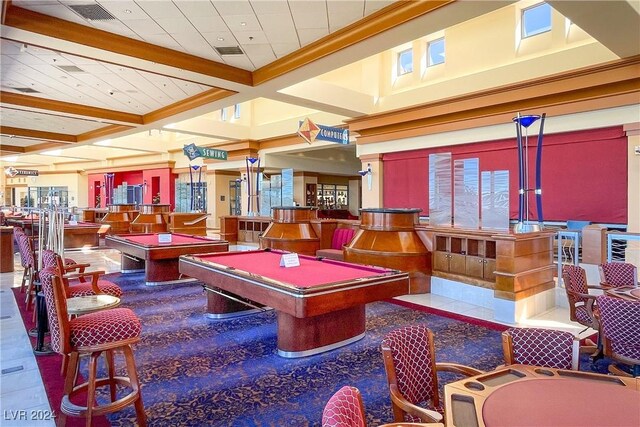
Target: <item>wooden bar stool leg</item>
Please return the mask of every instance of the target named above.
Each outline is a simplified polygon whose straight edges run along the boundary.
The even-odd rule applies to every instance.
[[[105,353],[105,361],[107,366],[108,376],[110,388],[110,392],[111,402],[116,401],[116,383],[114,379],[115,375],[114,354],[113,350],[106,350]]]
[[[85,426],[90,427],[91,425],[92,419],[95,400],[95,396],[97,376],[97,359],[101,352],[93,352],[90,356],[89,365],[89,369],[87,383],[87,393],[85,421]]]
[[[123,347],[123,351],[127,368],[127,373],[129,377],[131,385],[134,391],[138,393],[138,396],[135,402],[135,407],[137,419],[139,427],[146,427],[146,415],[144,408],[137,370],[134,356],[130,345],[127,346]]]
[[[68,358],[68,362],[66,365],[66,374],[64,386],[63,396],[69,396],[73,388],[75,383],[76,373],[78,368],[79,360],[79,356],[77,352],[72,352]],[[66,424],[66,419],[67,415],[62,411],[60,411],[59,418],[59,422],[62,427]]]

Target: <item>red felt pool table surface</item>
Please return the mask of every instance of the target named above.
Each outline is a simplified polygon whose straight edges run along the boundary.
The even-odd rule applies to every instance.
[[[206,237],[174,233],[172,236],[172,241],[169,243],[158,243],[158,234],[151,233],[149,234],[137,234],[119,235],[118,238],[134,243],[147,246],[167,246],[186,245],[204,243],[219,242],[219,240],[210,239]]]
[[[149,233],[146,234],[110,235],[105,238],[105,246],[118,250],[122,253],[121,262],[121,272],[126,273],[145,270],[145,280],[148,285],[164,284],[179,281],[181,277],[178,266],[178,256],[189,254],[199,254],[213,252],[228,251],[228,241],[211,239],[204,237],[173,233],[171,243],[158,243],[158,234]]]
[[[279,267],[280,260],[284,252],[273,250],[255,250],[253,251],[180,256],[180,271],[203,282],[207,295],[207,316],[217,319],[222,319],[251,311],[247,305],[255,310],[262,306],[270,307],[277,311],[278,333],[277,342],[278,354],[284,357],[302,357],[330,350],[356,341],[365,335],[365,304],[407,294],[409,290],[409,277],[408,273],[383,268],[359,265],[299,255],[300,267]]]
[[[299,255],[300,265],[295,267],[281,267],[280,263],[283,253],[274,251],[266,252],[247,251],[219,254],[200,255],[198,258],[203,261],[209,262],[237,270],[249,272],[253,275],[261,276],[299,288],[305,288],[333,283],[353,280],[390,273],[392,270],[376,267],[351,264],[324,259],[321,263],[314,257]]]

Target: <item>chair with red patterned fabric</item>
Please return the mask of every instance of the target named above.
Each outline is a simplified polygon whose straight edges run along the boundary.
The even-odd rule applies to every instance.
[[[438,382],[437,371],[447,371],[468,376],[478,375],[484,372],[474,368],[454,363],[435,363],[435,354],[434,337],[431,330],[422,325],[416,325],[399,328],[387,334],[382,343],[382,350],[394,415],[395,422],[442,422],[444,411],[438,392]],[[430,405],[428,410],[424,405]]]
[[[335,393],[328,401],[324,409],[322,417],[322,427],[366,427],[364,406],[360,392],[357,388],[349,386],[344,386]]]
[[[616,287],[629,286],[638,287],[638,271],[636,266],[630,263],[620,262],[607,262],[599,265],[601,284],[604,287]]]
[[[24,269],[20,291],[24,293],[26,289],[26,298],[27,310],[31,310],[35,289],[34,280],[36,272],[36,267],[35,256],[30,237],[25,234],[22,234],[17,237],[18,241],[19,252],[21,257],[21,263]]]
[[[90,264],[64,264],[60,255],[50,250],[42,250],[43,263],[43,267],[55,267],[60,274],[64,284],[67,297],[85,296],[89,295],[104,294],[111,295],[119,298],[123,295],[120,287],[108,280],[100,279],[100,276],[104,275],[105,271],[96,271],[86,272],[85,269]],[[87,282],[85,278],[91,276],[91,281]],[[69,274],[70,270],[78,272]]]
[[[538,328],[510,328],[502,333],[503,352],[506,365],[517,364],[531,365],[562,369],[578,370],[579,356],[579,340],[570,332]]]
[[[629,300],[601,294],[597,299],[600,310],[600,319],[602,327],[602,335],[604,354],[615,361],[631,367],[631,375],[635,377],[640,376],[640,301]],[[612,374],[629,376],[630,375],[613,364],[608,368]]]
[[[562,270],[563,272],[563,280],[569,304],[570,314],[570,320],[577,322],[588,328],[599,330],[599,322],[597,316],[598,311],[596,303],[596,295],[589,295],[589,289],[602,289],[601,287],[588,285],[586,273],[582,267],[571,265],[565,265]]]
[[[41,285],[45,296],[50,328],[52,349],[66,357],[67,367],[59,421],[64,426],[67,415],[86,418],[86,425],[91,426],[91,417],[118,411],[129,405],[134,405],[139,426],[146,426],[146,420],[135,361],[131,346],[140,340],[141,322],[131,310],[126,308],[116,308],[83,315],[70,320],[67,312],[66,295],[63,283],[55,268],[49,266],[40,272]],[[80,356],[89,356],[88,376],[86,382],[76,385]],[[128,377],[115,376],[114,352],[123,352]],[[109,386],[111,402],[101,405],[95,405],[95,388]],[[108,373],[106,378],[97,378],[97,358],[104,353]],[[73,402],[78,394],[86,395],[86,406],[81,406]],[[123,387],[130,392],[123,397]],[[116,386],[120,387],[116,397]]]

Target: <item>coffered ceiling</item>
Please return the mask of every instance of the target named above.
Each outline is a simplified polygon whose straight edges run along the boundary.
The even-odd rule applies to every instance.
[[[2,2],[0,121],[0,156],[35,154],[148,131],[213,112],[221,108],[261,98],[312,108],[336,118],[349,118],[367,113],[366,108],[315,100],[285,89],[324,73],[423,36],[511,4],[511,0],[483,1],[289,0],[6,0]],[[637,31],[639,20],[637,0],[591,1],[587,2],[552,0],[550,4],[594,36],[620,57],[640,55]],[[104,158],[107,149],[111,155],[128,155],[131,151],[148,152],[164,149],[166,143],[156,144],[91,145],[92,155],[85,150],[77,150],[67,158]],[[212,141],[236,140],[234,134],[226,138],[217,131],[211,133]],[[609,22],[623,22],[612,31]],[[175,137],[170,142],[179,147]],[[607,20],[594,18],[607,15]]]

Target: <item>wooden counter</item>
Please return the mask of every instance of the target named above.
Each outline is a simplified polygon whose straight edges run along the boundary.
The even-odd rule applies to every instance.
[[[0,226],[0,273],[10,272],[14,272],[14,246],[13,227],[9,226]]]
[[[141,204],[139,213],[131,222],[129,227],[130,233],[161,233],[167,231],[167,224],[164,215],[170,212],[170,204]]]
[[[115,204],[107,206],[109,210],[106,216],[102,219],[101,223],[104,224],[109,225],[110,227],[107,233],[110,234],[128,234],[130,231],[130,222],[137,216],[138,212],[135,208],[135,204]]]
[[[419,223],[419,215],[420,209],[394,209],[376,208],[374,209],[361,209],[360,224],[359,229],[352,241],[344,250],[345,261],[361,264],[385,267],[410,272],[410,294],[430,292],[431,266],[431,253],[417,232],[416,227]]]
[[[207,223],[206,221],[209,214],[201,212],[171,212],[163,214],[167,225],[167,231],[173,233],[180,233],[201,236],[207,236]]]
[[[554,287],[553,240],[555,233],[551,231],[542,231],[527,233],[498,232],[487,230],[469,230],[446,227],[433,227],[427,226],[423,229],[433,237],[433,276],[440,277],[481,287],[492,289],[496,298],[517,301],[547,290]]]
[[[316,251],[320,249],[320,240],[311,225],[310,221],[317,218],[315,209],[311,207],[301,207],[288,206],[284,207],[272,207],[272,221],[260,238],[259,236],[261,248],[269,248],[276,249],[308,255],[315,256]]]

